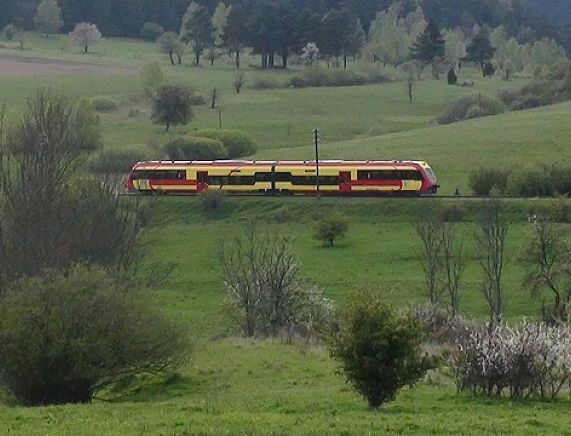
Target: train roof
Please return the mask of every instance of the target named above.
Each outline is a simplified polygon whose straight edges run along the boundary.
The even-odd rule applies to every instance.
[[[311,166],[317,165],[315,160],[273,160],[236,160],[190,161],[156,160],[158,161],[142,161],[137,163],[134,167],[163,166],[173,166],[177,167],[184,166],[275,166],[302,166],[306,165]],[[427,165],[424,161],[408,160],[319,160],[319,166],[368,166],[391,165],[395,166],[414,165]]]

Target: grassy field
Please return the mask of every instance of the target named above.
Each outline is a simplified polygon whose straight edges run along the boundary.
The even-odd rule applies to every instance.
[[[142,250],[148,261],[173,262],[177,270],[166,284],[140,295],[191,332],[194,355],[178,376],[163,380],[145,380],[110,401],[96,401],[91,405],[34,408],[0,407],[0,434],[361,434],[393,433],[406,434],[556,434],[568,434],[568,398],[552,402],[510,402],[457,395],[450,378],[439,370],[415,388],[405,390],[381,412],[372,412],[345,384],[323,346],[308,344],[287,345],[277,341],[246,341],[238,337],[226,310],[217,253],[223,240],[248,226],[270,227],[274,231],[293,235],[303,277],[319,286],[330,297],[340,304],[352,289],[366,286],[378,289],[395,308],[424,302],[421,269],[416,259],[417,243],[413,223],[419,212],[436,206],[432,200],[418,199],[229,199],[215,216],[205,216],[197,198],[165,198],[149,200],[152,220],[144,232]],[[479,92],[493,94],[504,88],[521,86],[525,81],[478,80],[474,89],[447,86],[444,82],[424,81],[417,84],[415,104],[408,104],[403,83],[343,88],[254,90],[247,87],[260,76],[282,81],[296,71],[261,72],[252,68],[245,69],[246,87],[238,96],[231,87],[235,72],[226,59],[211,67],[170,66],[151,44],[128,40],[107,39],[86,56],[60,38],[29,35],[24,53],[0,48],[0,91],[13,117],[20,113],[27,97],[37,86],[49,86],[73,96],[108,96],[121,103],[118,112],[102,115],[105,147],[115,148],[134,144],[156,148],[170,139],[198,128],[218,126],[217,112],[200,106],[191,124],[168,133],[148,120],[148,103],[142,96],[142,84],[136,73],[146,62],[159,61],[169,81],[188,84],[206,97],[214,86],[220,91],[224,127],[240,128],[260,145],[256,158],[312,158],[311,129],[320,127],[323,138],[322,152],[325,158],[401,159],[420,158],[432,163],[447,194],[457,187],[465,194],[468,171],[479,165],[508,166],[568,162],[571,157],[566,141],[570,136],[571,103],[439,127],[431,126],[431,119],[458,96]],[[505,278],[508,320],[537,315],[540,305],[522,286],[524,271],[518,259],[525,247],[528,211],[541,202],[509,201],[508,206],[512,222]],[[108,76],[48,75],[21,77],[1,75],[2,56],[6,54],[131,69],[131,73]],[[463,313],[484,320],[487,307],[478,290],[481,275],[473,242],[473,219],[480,202],[455,203],[465,214],[460,230],[470,254],[461,303]],[[324,248],[312,240],[312,224],[318,216],[336,211],[345,215],[351,222],[348,237],[334,248]],[[139,116],[127,115],[136,108]]]

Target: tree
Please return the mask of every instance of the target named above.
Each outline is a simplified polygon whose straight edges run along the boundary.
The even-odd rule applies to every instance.
[[[419,77],[422,72],[422,67],[415,61],[410,61],[400,65],[400,69],[403,73],[405,86],[405,90],[409,100],[409,104],[413,103],[415,89],[417,80],[419,80]]]
[[[445,50],[445,54],[444,58],[446,62],[454,66],[454,68],[458,68],[460,65],[460,61],[465,58],[466,54],[466,49],[465,36],[460,28],[456,28],[452,30],[450,29],[444,32]]]
[[[332,9],[322,18],[320,36],[317,42],[321,50],[321,53],[330,58],[334,58],[343,57],[344,68],[347,69],[347,58],[351,51],[351,47],[354,42],[353,38],[358,29],[359,24],[357,19],[348,9],[338,10]]]
[[[186,346],[180,333],[171,324],[154,313],[150,307],[135,300],[134,293],[127,291],[102,270],[96,268],[76,267],[67,272],[45,271],[37,278],[24,278],[15,283],[0,300],[0,378],[4,387],[23,405],[39,405],[90,402],[99,391],[141,374],[165,374],[177,368]]]
[[[62,12],[56,0],[42,0],[42,2],[38,5],[34,19],[37,31],[46,34],[46,39],[50,33],[56,33],[63,27],[64,23],[62,17]]]
[[[228,16],[232,8],[231,6],[226,6],[226,4],[222,2],[219,2],[213,14],[212,19],[212,25],[214,30],[213,35],[213,42],[216,47],[222,47],[224,42],[223,37],[227,21]]]
[[[101,121],[99,116],[95,111],[93,103],[89,98],[81,98],[76,105],[75,112],[75,128],[82,133],[77,145],[80,150],[89,151],[93,151],[100,147],[102,143],[101,130]]]
[[[144,65],[142,69],[140,74],[143,84],[144,93],[146,97],[151,97],[157,89],[165,83],[165,80],[163,72],[159,64],[155,62]]]
[[[241,72],[240,72],[235,75],[233,83],[234,89],[236,90],[237,94],[239,94],[243,85],[244,81],[244,74]]]
[[[200,65],[200,57],[205,48],[211,46],[213,43],[214,28],[208,10],[202,6],[198,6],[189,14],[184,17],[181,34],[181,40],[187,43],[192,41],[193,49],[195,56],[195,64]]]
[[[236,68],[240,69],[240,55],[247,40],[247,30],[245,24],[248,19],[241,6],[237,5],[232,7],[231,7],[226,19],[226,23],[224,27],[222,38],[224,46],[231,52],[235,54],[235,62]]]
[[[462,241],[457,241],[458,237],[455,225],[450,223],[444,223],[442,229],[441,259],[445,287],[449,297],[449,312],[452,317],[459,315],[460,295],[460,286],[462,277],[466,267],[466,259],[464,253],[464,249]]]
[[[491,44],[489,34],[485,29],[481,29],[479,33],[474,37],[467,47],[467,53],[465,60],[476,63],[480,66],[483,76],[486,77],[485,68],[485,64],[489,62],[493,57],[496,50]]]
[[[440,282],[441,261],[443,241],[443,223],[435,217],[423,214],[416,224],[415,229],[420,242],[420,254],[419,258],[424,274],[427,297],[432,305],[437,305],[440,303],[442,290]]]
[[[329,246],[333,246],[336,240],[344,238],[348,230],[348,221],[342,216],[329,215],[319,220],[315,227],[313,238],[318,241],[328,244]]]
[[[426,65],[432,63],[437,58],[444,58],[445,54],[445,41],[440,31],[434,21],[430,21],[425,31],[418,36],[411,49],[411,53],[412,57]]]
[[[178,59],[178,64],[182,64],[182,56],[184,52],[184,44],[180,40],[177,34],[173,32],[165,32],[157,41],[158,47],[160,52],[168,54],[170,59],[171,65],[175,65],[174,55],[176,55]]]
[[[152,99],[152,112],[151,117],[156,124],[164,124],[166,127],[166,131],[169,131],[171,125],[186,124],[192,120],[192,93],[189,88],[179,85],[165,85],[157,89]]]
[[[484,273],[480,290],[485,298],[488,305],[489,311],[490,323],[497,324],[501,322],[505,304],[502,279],[505,260],[504,256],[509,228],[509,224],[505,215],[505,208],[499,201],[491,200],[484,203],[480,215],[475,234],[475,238],[481,259],[480,263]]]
[[[553,322],[564,323],[568,322],[569,316],[569,306],[571,302],[571,250],[564,238],[561,229],[555,225],[549,216],[540,216],[534,226],[524,257],[527,272],[524,283],[536,297],[541,296],[542,291],[547,290],[552,296],[553,301],[549,321]]]
[[[365,398],[371,408],[377,409],[387,402],[393,400],[402,387],[416,383],[434,365],[430,358],[421,355],[421,347],[423,335],[419,322],[406,315],[398,315],[384,303],[384,297],[379,294],[368,291],[361,291],[354,294],[347,305],[341,309],[336,317],[337,328],[330,340],[330,353],[333,359],[338,361],[342,371],[355,390]]]
[[[84,50],[84,53],[87,53],[89,46],[96,44],[100,41],[102,36],[99,30],[95,24],[85,23],[78,23],[72,32],[70,32],[70,37],[73,43],[76,45],[82,46]]]
[[[458,77],[453,67],[448,71],[447,79],[447,83],[450,85],[457,85],[458,83]]]
[[[160,36],[164,34],[165,32],[164,28],[158,24],[151,22],[147,22],[142,26],[140,33],[140,37],[147,41],[156,42]]]
[[[274,337],[284,332],[289,336],[297,329],[303,328],[309,333],[320,330],[332,313],[331,303],[322,296],[321,292],[300,280],[300,266],[293,252],[293,244],[290,237],[266,231],[257,231],[252,227],[242,233],[235,236],[222,248],[221,263],[226,293],[236,320],[244,335],[248,337],[261,336]]]

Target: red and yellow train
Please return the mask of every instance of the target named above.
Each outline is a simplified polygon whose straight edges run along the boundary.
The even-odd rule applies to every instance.
[[[167,194],[174,193],[196,194],[210,189],[219,190],[229,193],[294,194],[315,194],[319,191],[324,194],[339,195],[375,195],[379,194],[412,195],[435,194],[438,189],[438,180],[428,164],[420,161],[328,161],[319,161],[319,188],[317,177],[318,168],[315,161],[150,161],[137,163],[132,169],[126,186],[130,192]]]

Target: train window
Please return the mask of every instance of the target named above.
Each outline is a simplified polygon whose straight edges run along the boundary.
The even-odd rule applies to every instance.
[[[404,170],[400,171],[400,178],[404,180],[419,180],[419,181],[423,180],[422,176],[419,171],[415,170]]]
[[[271,182],[272,178],[272,176],[271,172],[256,172],[254,176],[255,182]]]
[[[140,180],[142,179],[147,180],[182,180],[186,179],[186,171],[182,170],[135,170],[132,174],[132,180]]]
[[[254,185],[254,176],[209,176],[207,180],[209,185],[221,185],[219,186],[228,185]]]
[[[397,171],[389,170],[374,170],[372,171],[358,171],[357,176],[358,180],[392,180],[399,179],[399,175]]]
[[[293,185],[298,185],[315,186],[317,181],[316,176],[292,176],[291,181]],[[319,176],[319,181],[320,185],[339,185],[339,176]]]

